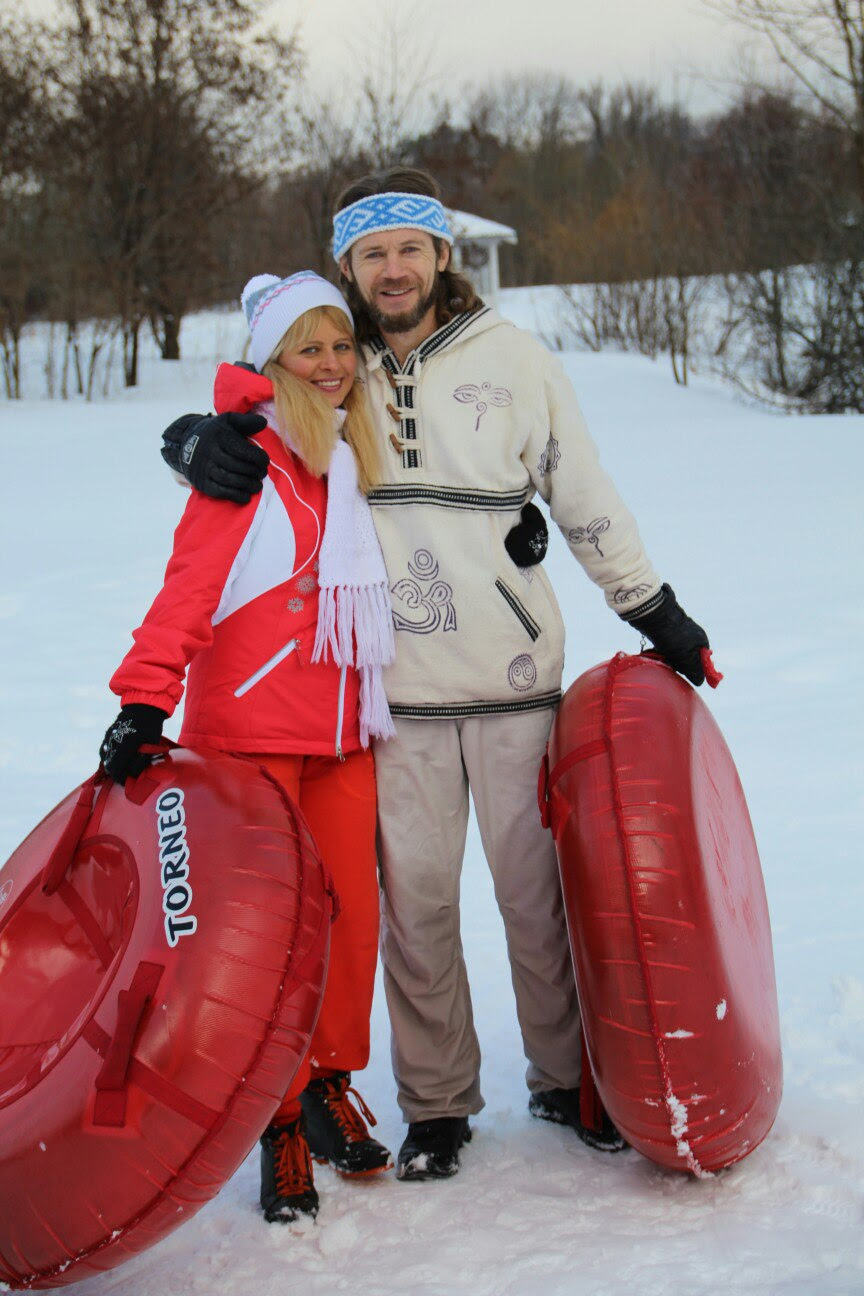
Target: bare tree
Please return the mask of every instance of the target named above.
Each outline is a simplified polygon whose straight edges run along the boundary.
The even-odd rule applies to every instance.
[[[45,71],[40,28],[27,25],[9,15],[0,13],[0,361],[6,395],[13,399],[21,395],[20,343],[23,328],[39,304],[39,274],[43,213],[37,177],[40,140],[50,109],[41,89]]]
[[[837,123],[851,142],[856,170],[859,200],[864,204],[864,3],[860,0],[706,0],[709,8],[739,23],[768,40],[781,65],[794,77],[809,99]]]
[[[728,278],[729,319],[735,319],[735,333],[717,360],[721,373],[749,394],[786,410],[833,413],[864,410],[864,251],[854,230],[846,254],[808,266],[765,270]]]
[[[749,194],[741,190],[741,213],[752,225],[747,233],[749,272],[728,279],[731,311],[740,310],[753,345],[734,371],[737,381],[758,384],[785,407],[832,412],[864,408],[864,385],[858,376],[862,367],[862,270],[864,266],[864,0],[706,0],[710,7],[765,39],[798,88],[797,104],[787,96],[750,93],[751,107],[784,119],[784,145],[778,134],[749,161]],[[751,143],[758,140],[752,129],[738,132]],[[723,360],[729,366],[731,352],[727,349]]]
[[[429,11],[403,0],[392,0],[377,11],[377,21],[344,33],[344,49],[350,61],[338,91],[324,99],[302,86],[292,107],[293,145],[291,164],[272,194],[273,221],[282,231],[278,242],[284,262],[286,251],[328,274],[332,269],[331,245],[333,212],[338,194],[352,178],[365,171],[413,162],[414,141],[435,116],[433,88],[438,78],[434,53],[434,28]]]
[[[572,142],[585,134],[585,118],[581,93],[576,85],[563,76],[552,77],[538,73],[524,73],[504,76],[475,95],[470,102],[468,110],[469,120],[485,132],[496,136],[504,147],[531,151]]]
[[[346,184],[360,172],[369,169],[376,154],[364,152],[361,143],[362,133],[356,114],[330,105],[312,104],[303,99],[297,111],[298,139],[302,142],[296,154],[294,171],[282,184],[279,199],[285,217],[296,226],[298,213],[302,215],[304,227],[302,233],[308,252],[303,259],[324,274],[329,273],[333,265],[331,253],[332,219],[337,197]]]
[[[149,319],[165,359],[179,358],[179,324],[217,264],[221,251],[220,226],[226,210],[240,203],[287,149],[286,132],[276,118],[278,106],[299,65],[296,42],[255,30],[262,6],[259,0],[63,0],[68,16],[58,34],[57,84],[64,112],[53,150],[64,162],[55,182],[77,236],[73,255],[96,266],[122,324],[126,385],[136,384],[140,325]]]
[[[390,0],[378,12],[378,22],[351,36],[347,44],[351,53],[352,69],[358,76],[359,89],[352,107],[356,144],[375,169],[405,162],[407,144],[427,125],[433,110],[432,101],[433,90],[440,76],[434,50],[435,29],[430,16],[432,12],[416,0],[411,4]]]

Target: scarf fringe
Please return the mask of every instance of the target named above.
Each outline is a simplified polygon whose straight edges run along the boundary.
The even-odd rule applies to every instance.
[[[386,740],[396,735],[381,677],[380,669],[361,667],[359,672],[360,676],[360,734],[362,747],[369,747],[370,736]]]
[[[381,669],[395,658],[395,642],[389,593],[386,582],[369,587],[338,586],[320,589],[318,626],[311,661],[328,660],[331,653],[335,664],[357,667],[360,678],[359,720],[361,745],[367,749],[371,737],[386,739],[396,735],[382,679]]]
[[[319,610],[311,662],[333,660],[339,667],[354,666],[360,674],[360,729],[362,746],[368,747],[370,736],[388,738],[395,734],[382,679],[382,669],[395,659],[395,639],[392,610],[386,570],[367,499],[358,489],[356,465],[352,451],[344,441],[336,442],[328,470],[328,497],[323,537],[319,559]],[[275,406],[268,402],[258,408],[275,428]],[[288,445],[294,449],[288,434],[282,434]]]
[[[386,582],[371,587],[339,586],[319,589],[319,614],[311,660],[328,662],[331,654],[336,665],[379,668],[390,664],[395,659],[395,642],[389,594]]]

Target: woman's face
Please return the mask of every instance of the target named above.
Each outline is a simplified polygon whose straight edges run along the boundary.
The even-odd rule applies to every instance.
[[[353,337],[346,320],[344,329],[324,317],[312,337],[295,346],[286,346],[276,359],[279,364],[298,378],[316,388],[335,409],[342,405],[354,381],[357,361]]]

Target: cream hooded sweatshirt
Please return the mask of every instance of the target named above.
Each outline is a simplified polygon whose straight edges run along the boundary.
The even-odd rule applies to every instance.
[[[367,388],[380,437],[385,481],[369,498],[388,571],[396,628],[396,662],[386,670],[385,684],[393,715],[436,718],[537,709],[555,705],[560,696],[564,640],[563,618],[543,567],[517,568],[508,556],[503,542],[525,503],[538,491],[588,577],[602,588],[610,608],[627,617],[651,603],[662,585],[646,557],[635,522],[600,463],[572,388],[556,358],[528,334],[485,307],[475,314],[458,316],[423,342],[401,366],[380,340],[365,349]]]

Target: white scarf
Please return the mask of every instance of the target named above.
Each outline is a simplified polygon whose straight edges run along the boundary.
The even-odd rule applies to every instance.
[[[358,485],[356,462],[351,448],[341,439],[335,443],[328,469],[327,504],[324,531],[319,556],[319,611],[312,661],[327,660],[329,650],[337,666],[357,668],[360,678],[360,734],[362,746],[368,747],[370,737],[389,738],[395,734],[382,679],[382,668],[395,660],[395,644],[392,611],[387,573],[368,502]],[[274,402],[264,402],[256,408],[274,429],[278,427]],[[345,418],[345,410],[336,410],[340,427]],[[297,453],[288,435],[283,434],[291,450]]]

